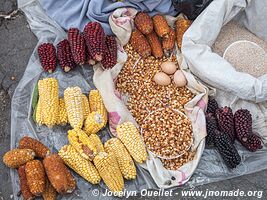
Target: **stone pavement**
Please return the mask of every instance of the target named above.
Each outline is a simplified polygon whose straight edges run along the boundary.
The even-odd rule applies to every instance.
[[[0,17],[0,147],[0,158],[10,147],[10,108],[12,95],[23,74],[30,56],[36,44],[37,40],[30,30],[25,18],[22,13],[18,12],[12,20],[4,19]],[[215,190],[223,191],[226,190],[233,190],[254,191],[258,190],[263,191],[263,195],[262,199],[267,199],[267,170],[256,173],[236,178],[215,183],[204,185],[190,189],[198,191]],[[2,158],[0,163],[0,200],[9,200],[13,198],[9,169],[3,165]],[[0,0],[0,14],[7,14],[16,9],[16,0]],[[237,200],[258,199],[255,197],[234,197],[230,198],[220,197],[215,198],[213,197],[212,197],[206,199],[235,199]],[[172,197],[166,197],[166,199],[172,200],[181,198],[181,190],[174,190],[180,194]],[[144,197],[140,199],[149,199],[153,200],[162,199],[162,197]],[[189,198],[185,197],[182,199],[205,199],[199,197]],[[129,199],[137,199],[136,197],[132,197]]]

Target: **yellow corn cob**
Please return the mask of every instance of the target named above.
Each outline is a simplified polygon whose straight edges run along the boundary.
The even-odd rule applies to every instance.
[[[102,144],[100,139],[98,138],[98,142],[95,137],[88,137],[86,133],[83,131],[79,129],[68,130],[68,138],[69,142],[76,150],[82,157],[88,160],[93,160],[93,159],[98,153],[100,151],[104,149]],[[98,136],[94,134],[94,136],[99,137]],[[101,145],[102,145],[102,147],[100,146]]]
[[[127,149],[135,161],[139,163],[143,163],[146,159],[147,160],[148,155],[147,154],[146,149],[143,142],[140,134],[136,127],[135,127],[133,123],[129,122],[125,122],[124,124],[118,125],[116,129],[118,138],[120,139]]]
[[[89,94],[89,101],[91,112],[95,111],[96,112],[100,113],[103,117],[104,122],[104,126],[106,126],[107,120],[108,120],[107,111],[105,107],[104,103],[99,91],[97,90],[91,90]]]
[[[68,87],[64,92],[64,96],[65,104],[67,112],[68,120],[71,126],[75,129],[81,129],[83,125],[84,118],[83,114],[82,97],[82,92],[80,88],[78,87]]]
[[[87,117],[84,124],[84,130],[88,135],[97,133],[99,131],[105,126],[105,123],[103,119],[102,115],[97,112],[91,112]]]
[[[97,152],[97,154],[100,152],[104,151],[104,147],[98,135],[94,134],[91,134],[89,137],[89,139],[93,144]]]
[[[59,114],[59,96],[58,81],[54,78],[46,78],[42,80],[39,80],[38,85],[39,94],[39,98],[37,110],[37,123],[40,124],[47,125],[45,126],[51,127],[57,124],[57,122]]]
[[[82,96],[83,104],[83,109],[84,119],[86,119],[90,112],[89,102],[87,96],[83,94]]]
[[[59,115],[57,124],[63,126],[67,124],[68,122],[68,118],[66,109],[65,104],[65,102],[63,98],[60,98],[59,101]]]
[[[123,190],[124,186],[124,181],[117,162],[115,157],[113,154],[109,154],[105,152],[100,152],[94,159],[94,163],[98,171],[104,182],[107,186],[112,192],[119,192]]]
[[[71,168],[77,173],[84,178],[84,179],[93,184],[97,184],[100,182],[101,178],[97,170],[93,164],[89,161],[80,156],[80,154],[70,145],[66,145],[62,147],[58,153],[65,163],[67,165]]]
[[[112,138],[107,141],[104,146],[105,146],[105,151],[108,153],[114,154],[116,158],[119,165],[120,170],[124,178],[129,179],[135,179],[136,177],[136,168],[134,164],[134,162],[129,153],[125,147],[122,143],[118,138]]]

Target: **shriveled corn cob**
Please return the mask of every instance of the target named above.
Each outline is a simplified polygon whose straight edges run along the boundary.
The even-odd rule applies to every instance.
[[[154,31],[146,36],[149,43],[151,47],[153,56],[156,58],[161,58],[163,55],[163,51],[161,43],[158,37]]]
[[[124,181],[120,170],[116,159],[114,155],[113,154],[109,154],[105,152],[100,152],[94,159],[94,163],[100,175],[104,182],[107,186],[112,192],[119,192],[123,190],[124,186]]]
[[[70,145],[66,145],[62,147],[58,153],[65,163],[67,165],[71,168],[77,173],[84,178],[84,179],[93,184],[97,184],[100,182],[101,178],[97,170],[93,164],[88,160],[84,159],[74,148],[74,147]]]
[[[84,118],[85,120],[91,111],[90,110],[89,104],[89,101],[86,95],[82,94],[82,99],[83,103],[82,101],[83,108],[83,112]]]
[[[61,126],[65,126],[68,122],[68,118],[67,114],[66,107],[65,103],[64,98],[60,98],[59,101],[59,115],[58,119],[57,124]]]
[[[76,150],[82,157],[88,160],[93,160],[93,159],[97,154],[100,151],[96,148],[98,147],[93,143],[88,136],[83,130],[78,129],[68,130],[68,138],[69,142]]]
[[[47,177],[46,181],[46,185],[45,190],[42,194],[43,199],[46,200],[56,200],[57,196],[57,193],[55,189],[52,185],[48,179]]]
[[[64,96],[65,104],[67,112],[68,120],[71,126],[75,129],[81,129],[83,125],[84,118],[83,111],[83,107],[82,92],[80,88],[78,87],[68,87],[64,92]]]
[[[84,124],[84,130],[88,135],[97,133],[99,131],[105,126],[105,123],[103,119],[103,116],[97,112],[91,112],[87,117]]]
[[[30,149],[14,149],[5,153],[3,157],[3,161],[5,165],[11,168],[16,168],[34,159],[35,155],[36,155],[34,151]]]
[[[103,100],[99,91],[97,90],[91,90],[89,94],[89,103],[91,111],[92,112],[94,111],[100,113],[102,115],[104,122],[104,126],[106,126],[108,118],[108,114],[104,104]]]
[[[27,182],[26,174],[25,169],[25,165],[23,165],[18,168],[18,173],[20,185],[20,189],[24,200],[30,200],[34,199],[35,196],[30,192],[30,189]]]
[[[153,22],[155,31],[159,37],[167,37],[170,35],[168,35],[170,31],[170,28],[164,16],[160,15],[156,15],[152,18]]]
[[[104,146],[105,146],[105,151],[110,154],[114,154],[117,160],[120,170],[122,174],[125,179],[135,179],[136,177],[136,168],[133,160],[129,153],[125,147],[122,143],[118,138],[112,138],[107,141]]]
[[[130,122],[126,122],[122,124],[117,126],[116,130],[117,132],[117,136],[122,142],[125,146],[135,161],[139,163],[143,163],[146,159],[147,160],[148,155],[140,134],[138,130],[134,125],[134,124]]]
[[[184,19],[180,18],[182,19],[178,19],[175,23],[176,37],[178,48],[181,49],[183,36],[186,31],[190,26],[192,22],[190,20]]]
[[[45,190],[45,171],[42,162],[38,160],[33,160],[28,162],[27,161],[25,168],[27,182],[31,193],[37,196],[41,195]]]
[[[57,122],[59,114],[59,94],[58,81],[54,78],[46,78],[42,80],[39,80],[38,85],[39,94],[39,98],[36,116],[37,123],[40,124],[45,125],[49,127],[52,127],[57,124]]]
[[[33,138],[26,136],[24,136],[24,137],[20,139],[19,144],[19,149],[29,149],[33,150],[36,154],[37,157],[43,158],[51,153],[50,152],[50,151],[48,147],[47,147],[39,141]]]
[[[43,161],[46,173],[49,180],[58,193],[62,194],[71,193],[73,192],[76,186],[76,182],[73,176],[69,170],[65,165],[63,161],[59,155],[57,154],[52,154],[48,156],[47,155]]]
[[[162,40],[162,44],[164,52],[164,53],[166,56],[170,56],[170,54],[173,50],[175,43],[176,38],[174,29],[170,28],[170,30],[169,37],[167,38],[163,38]]]

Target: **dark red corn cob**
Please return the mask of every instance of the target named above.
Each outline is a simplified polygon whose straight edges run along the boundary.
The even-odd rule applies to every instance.
[[[211,113],[215,114],[215,113],[218,108],[218,104],[216,100],[214,99],[209,98],[208,103],[207,110],[206,111],[207,113]]]
[[[105,53],[102,61],[101,61],[103,68],[107,69],[110,68],[114,67],[115,64],[116,66],[117,60],[117,44],[116,40],[114,36],[106,36],[106,41],[107,49]]]
[[[232,142],[234,142],[235,138],[234,121],[234,116],[231,108],[226,106],[223,108],[217,109],[216,112],[217,121],[218,121],[219,130],[224,133],[229,135],[231,139]]]
[[[105,51],[106,51],[105,36],[104,30],[99,22],[89,22],[84,28],[84,35],[86,43],[87,46],[94,60],[99,61],[100,61],[103,59]]]
[[[86,59],[85,46],[85,42],[83,37],[79,30],[76,28],[70,28],[68,32],[68,39],[70,46],[73,58],[75,63],[79,65],[83,65],[84,64]]]
[[[57,55],[59,63],[62,69],[66,72],[70,71],[71,69],[75,68],[76,65],[73,58],[70,47],[69,43],[67,39],[65,39],[63,40],[57,44]]]
[[[96,62],[93,58],[93,57],[90,52],[86,44],[86,59],[89,65],[95,65],[96,63]]]
[[[248,136],[246,140],[241,142],[243,146],[249,150],[250,151],[254,152],[262,148],[263,146],[262,147],[262,142],[260,137],[253,133],[249,135]]]
[[[207,131],[206,144],[208,145],[212,145],[214,144],[215,130],[218,130],[218,125],[216,117],[211,113],[207,113],[206,116],[206,127]]]
[[[53,44],[51,43],[42,43],[38,48],[38,53],[41,64],[44,70],[50,73],[52,73],[56,68],[57,61],[56,54],[56,50]]]

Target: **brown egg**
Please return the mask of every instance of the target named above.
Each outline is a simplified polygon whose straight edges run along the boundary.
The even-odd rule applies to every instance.
[[[161,65],[161,67],[162,71],[169,75],[174,74],[177,69],[177,67],[175,63],[170,61],[165,61],[167,62],[163,62]]]
[[[156,74],[153,79],[158,85],[163,85],[165,86],[170,84],[171,82],[171,80],[169,76],[163,72],[160,72]]]
[[[186,77],[185,76],[181,70],[177,70],[174,75],[174,82],[177,87],[184,87],[187,83]]]

